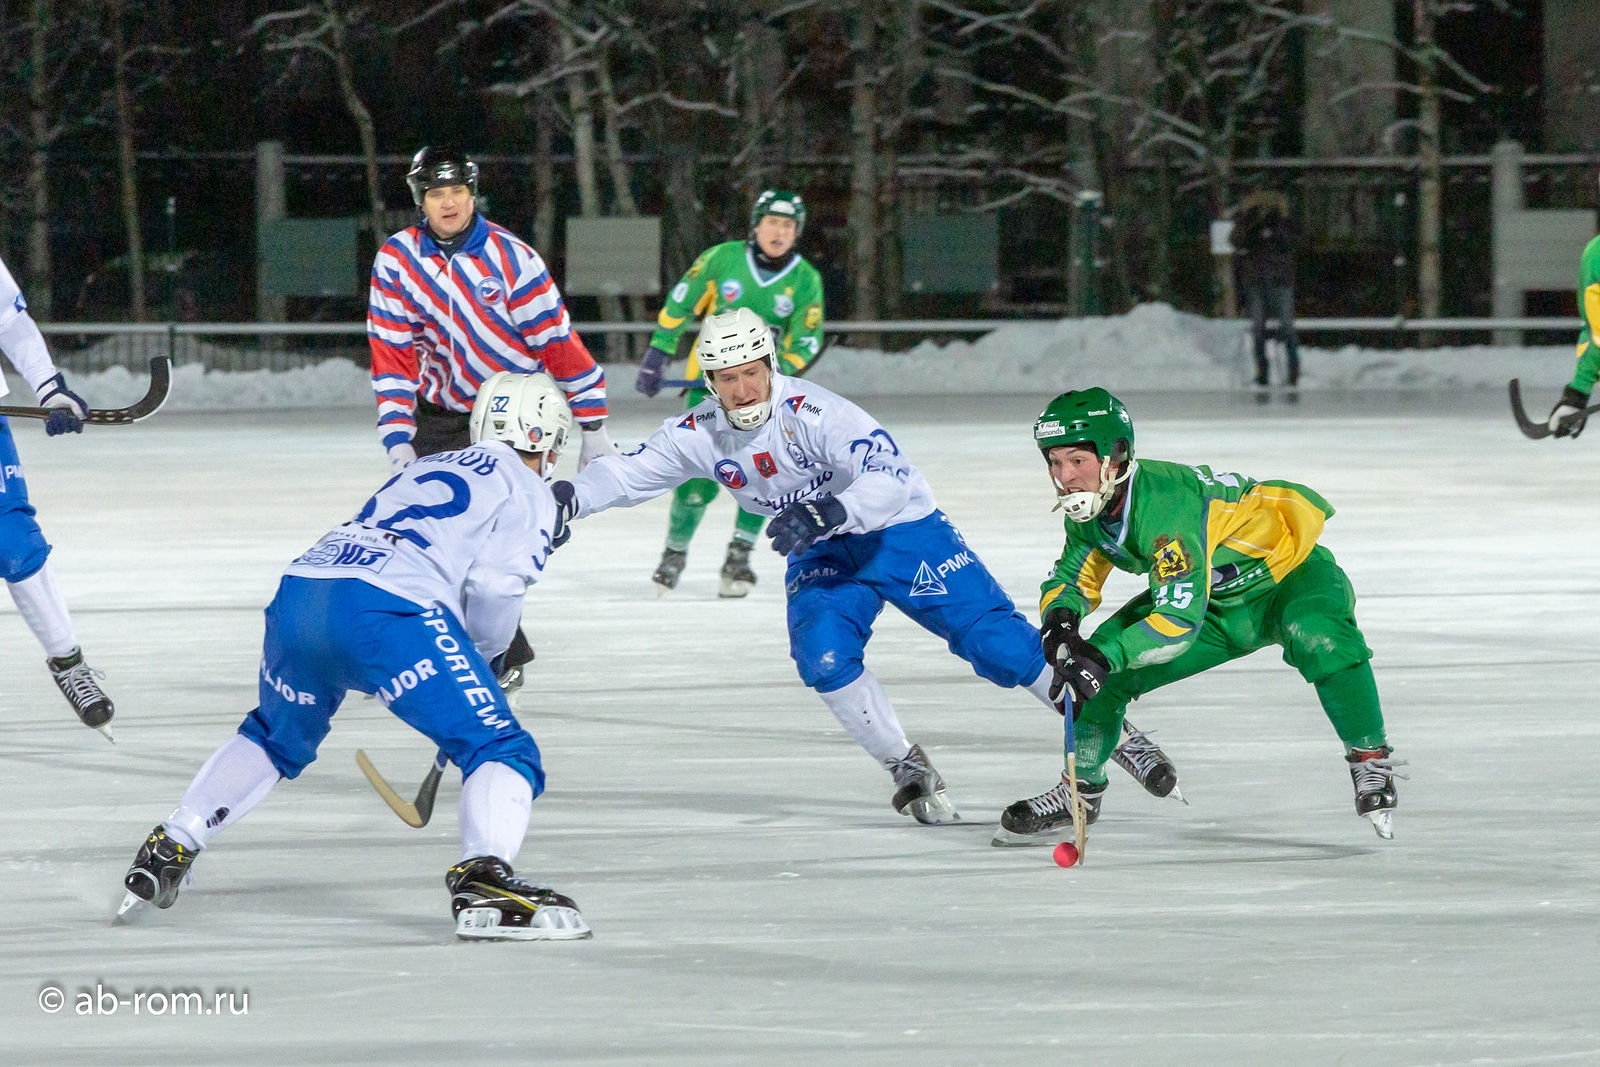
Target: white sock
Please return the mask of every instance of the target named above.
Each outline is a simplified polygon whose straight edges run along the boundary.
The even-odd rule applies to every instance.
[[[1061,709],[1050,698],[1049,693],[1054,677],[1054,670],[1047,665],[1035,680],[1027,685],[1026,689],[1048,707],[1060,713]]]
[[[78,646],[62,593],[50,563],[46,562],[40,569],[28,578],[7,584],[20,613],[51,659],[65,656]]]
[[[820,695],[841,725],[876,760],[883,764],[904,757],[910,747],[884,691],[871,671],[865,670],[858,678],[840,689]]]
[[[272,790],[281,776],[259,745],[242,735],[236,735],[212,754],[197,774],[175,810],[165,822],[169,835],[187,847],[201,850],[216,832],[247,814]]]
[[[462,860],[494,855],[510,865],[520,848],[528,827],[532,797],[532,787],[525,777],[506,764],[490,762],[481,765],[464,780],[458,811],[458,816],[463,848]]]

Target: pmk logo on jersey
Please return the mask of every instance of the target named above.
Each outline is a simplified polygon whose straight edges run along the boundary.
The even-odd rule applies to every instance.
[[[783,402],[793,412],[798,412],[804,400],[804,395],[797,395],[787,399]]]
[[[741,283],[736,279],[726,279],[721,282],[719,290],[722,300],[726,303],[732,303],[740,299],[743,291]]]
[[[758,472],[763,478],[771,478],[777,474],[777,468],[772,455],[768,452],[760,452],[753,455],[753,461]]]
[[[504,303],[504,288],[499,279],[490,277],[484,279],[477,284],[477,291],[480,301],[487,305],[495,305]]]
[[[735,490],[744,488],[747,484],[747,478],[741,466],[735,461],[728,459],[723,459],[715,465],[714,472],[717,480],[729,488]]]
[[[694,415],[692,412],[676,423],[676,428],[682,429],[693,430],[696,428],[696,424]]]

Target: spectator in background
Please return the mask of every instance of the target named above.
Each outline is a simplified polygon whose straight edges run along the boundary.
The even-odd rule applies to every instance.
[[[1266,354],[1267,329],[1266,320],[1270,317],[1277,321],[1276,333],[1285,345],[1287,359],[1285,385],[1297,386],[1299,371],[1298,347],[1293,318],[1295,269],[1294,250],[1298,234],[1283,193],[1259,189],[1243,199],[1236,211],[1232,236],[1241,287],[1251,321],[1257,386],[1269,385],[1269,366]]]

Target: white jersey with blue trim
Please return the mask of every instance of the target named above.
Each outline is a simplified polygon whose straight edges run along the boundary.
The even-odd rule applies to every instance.
[[[0,349],[36,393],[44,383],[58,372],[36,323],[27,310],[27,302],[4,261],[0,259]],[[0,374],[0,397],[6,396],[10,390]]]
[[[669,418],[642,446],[621,455],[596,457],[573,480],[580,517],[618,506],[634,506],[695,477],[713,478],[730,491],[745,510],[771,517],[800,502],[831,494],[845,506],[847,519],[836,533],[864,533],[927,517],[937,508],[930,487],[885,428],[856,404],[813,383],[774,373],[772,413],[767,422],[752,431],[733,427],[712,396],[682,415]]]
[[[288,566],[285,575],[323,579],[355,578],[425,607],[441,604],[460,618],[477,648],[490,660],[508,647],[520,619],[523,593],[541,575],[551,551],[557,506],[542,476],[528,468],[508,443],[487,440],[464,449],[423,456],[390,479],[349,522],[333,529]]]

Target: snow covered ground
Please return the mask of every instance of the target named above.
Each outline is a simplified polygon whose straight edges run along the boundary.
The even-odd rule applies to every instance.
[[[540,742],[550,776],[517,868],[574,896],[596,933],[587,943],[467,945],[453,940],[442,873],[458,857],[452,779],[428,828],[404,827],[374,795],[352,762],[360,747],[395,781],[415,785],[432,747],[368,699],[345,705],[317,763],[216,840],[175,907],[125,929],[107,923],[133,851],[254,701],[262,612],[284,563],[357,506],[386,475],[360,374],[344,407],[199,413],[207,399],[180,373],[171,410],[144,424],[48,441],[36,424],[12,423],[83,644],[118,703],[116,747],[74,721],[10,602],[0,604],[0,764],[10,815],[1,849],[0,1060],[17,1064],[342,1062],[797,1063],[1570,1063],[1600,1060],[1600,834],[1595,823],[1600,725],[1593,712],[1592,551],[1600,487],[1594,440],[1527,442],[1505,413],[1504,377],[1556,390],[1570,364],[1569,350],[1428,354],[1417,362],[1471,369],[1457,389],[1432,376],[1415,388],[1350,393],[1331,377],[1344,353],[1310,354],[1299,401],[1229,389],[1225,371],[1197,393],[1196,355],[1140,369],[1136,343],[1122,362],[1085,363],[1083,377],[1127,391],[1142,454],[1309,482],[1339,508],[1324,538],[1353,576],[1397,755],[1409,761],[1392,843],[1355,816],[1340,748],[1309,687],[1269,652],[1144,698],[1132,712],[1178,762],[1191,807],[1149,798],[1117,770],[1084,865],[1064,872],[1042,850],[990,848],[991,826],[1006,803],[1047,789],[1060,769],[1060,722],[1025,695],[993,688],[891,609],[868,651],[910,735],[931,752],[967,822],[922,828],[890,810],[891,783],[795,679],[784,636],[780,560],[758,552],[759,586],[746,602],[717,601],[715,574],[733,515],[726,498],[712,506],[679,591],[658,600],[648,581],[665,525],[665,502],[587,519],[529,599],[525,618],[539,656],[518,712]],[[928,476],[943,507],[1026,611],[1061,538],[1028,425],[1064,378],[1029,374],[980,344],[990,395],[927,396],[939,378],[902,368],[868,402]],[[635,398],[620,381],[613,435],[637,441],[676,404]],[[165,994],[198,989],[212,1015],[175,1015]],[[96,991],[128,999],[112,1016],[75,1013]],[[850,362],[835,351],[826,383],[848,386]],[[83,387],[98,403],[121,402],[109,379]],[[1138,587],[1123,575],[1110,586],[1113,605]]]

